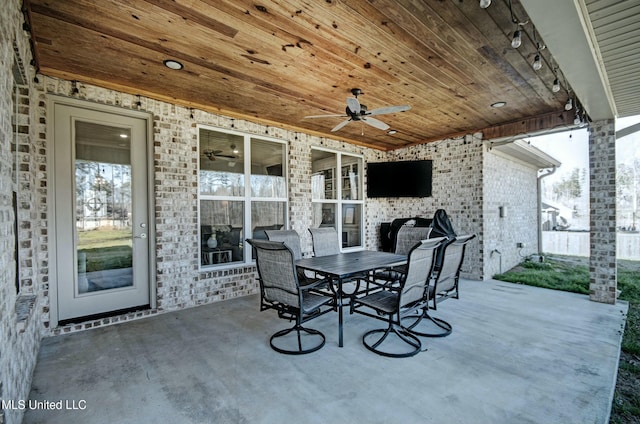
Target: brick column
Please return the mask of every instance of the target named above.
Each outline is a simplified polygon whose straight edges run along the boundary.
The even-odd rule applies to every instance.
[[[616,272],[616,172],[615,149],[615,129],[614,120],[604,120],[591,123],[589,130],[590,195],[590,300],[598,302],[615,304],[617,283]]]

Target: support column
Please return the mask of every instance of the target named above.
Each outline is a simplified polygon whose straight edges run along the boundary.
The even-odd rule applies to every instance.
[[[590,194],[590,299],[597,302],[615,304],[616,300],[617,281],[616,270],[616,191],[615,124],[613,119],[594,122],[590,124],[589,133]]]

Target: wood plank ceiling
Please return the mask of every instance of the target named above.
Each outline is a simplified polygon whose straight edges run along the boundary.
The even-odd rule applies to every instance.
[[[552,92],[554,62],[546,50],[542,50],[543,68],[537,72],[531,69],[537,42],[531,23],[524,25],[523,45],[516,50],[509,45],[516,26],[512,21],[508,0],[495,0],[489,8],[481,10],[477,0],[175,0],[29,0],[26,4],[38,70],[42,74],[92,84],[209,111],[385,150],[418,144],[508,124],[533,123],[534,130],[568,121],[563,107],[568,97],[566,84],[559,93]],[[358,87],[365,93],[357,99],[372,109],[394,105],[411,105],[410,111],[376,116],[398,132],[393,134],[353,121],[337,132],[330,131],[342,118],[305,119],[306,115],[343,114],[351,89]],[[518,0],[513,0],[513,13],[522,23],[528,19]],[[162,65],[167,58],[182,62],[184,69],[176,71]],[[507,103],[502,109],[489,106],[499,100]]]

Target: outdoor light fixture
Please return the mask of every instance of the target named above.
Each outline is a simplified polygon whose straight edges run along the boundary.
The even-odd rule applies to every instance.
[[[571,98],[569,98],[566,103],[565,106],[565,110],[568,111],[572,109],[573,107],[573,102]]]
[[[480,0],[480,7],[484,9],[488,8],[490,6],[491,2],[491,0]]]
[[[163,61],[163,64],[167,67],[174,70],[179,70],[183,69],[183,64],[179,62],[174,60],[169,59]]]
[[[561,88],[560,83],[558,77],[556,77],[553,83],[552,90],[555,93],[559,92]]]
[[[537,71],[541,69],[542,67],[542,63],[541,58],[539,53],[538,52],[535,56],[532,66],[535,71]]]
[[[521,46],[522,42],[522,39],[521,32],[519,29],[515,31],[511,42],[511,46],[514,48],[517,48]]]
[[[574,125],[580,125],[582,122],[582,120],[578,112],[577,110],[574,119]]]

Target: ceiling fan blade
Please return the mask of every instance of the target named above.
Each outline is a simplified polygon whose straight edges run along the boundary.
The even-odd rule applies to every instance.
[[[348,98],[347,99],[347,105],[351,112],[356,113],[354,114],[359,114],[361,110],[361,107],[359,101],[354,97],[350,97]]]
[[[408,105],[397,105],[399,106],[394,106],[384,107],[372,110],[366,113],[367,116],[393,113],[406,111],[412,108]]]
[[[390,127],[387,124],[377,119],[373,118],[371,118],[367,116],[368,117],[363,117],[361,120],[369,125],[370,125],[381,130],[386,130]]]
[[[344,118],[348,116],[344,114],[344,113],[342,114],[335,114],[319,115],[305,116],[304,118],[318,118],[335,117],[340,117]]]
[[[333,132],[337,131],[344,127],[346,125],[352,120],[350,119],[346,119],[348,120],[345,120],[340,123],[331,130]]]

